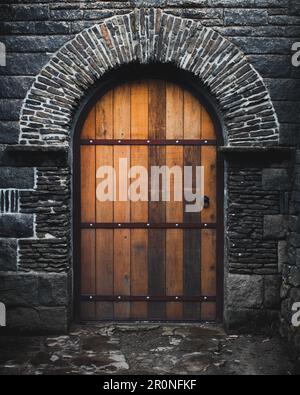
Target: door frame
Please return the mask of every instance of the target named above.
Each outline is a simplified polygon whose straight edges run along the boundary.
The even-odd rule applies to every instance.
[[[213,122],[217,138],[217,147],[224,145],[224,136],[223,132],[225,129],[221,114],[218,108],[218,105],[212,96],[198,79],[192,74],[179,69],[172,65],[164,64],[155,64],[149,65],[131,64],[120,68],[106,74],[89,89],[84,98],[79,105],[73,120],[72,127],[72,148],[70,161],[72,171],[72,242],[73,278],[73,321],[80,323],[80,317],[81,253],[80,241],[81,193],[80,150],[80,135],[87,115],[102,96],[112,89],[124,83],[137,80],[154,79],[158,79],[170,82],[176,83],[192,93],[204,105],[210,116]],[[217,148],[217,196],[219,202],[217,205],[217,216],[218,220],[217,233],[217,244],[216,249],[217,257],[216,278],[217,282],[216,286],[217,290],[216,297],[216,323],[223,323],[224,301],[224,265],[225,261],[224,240],[224,161],[222,156]]]

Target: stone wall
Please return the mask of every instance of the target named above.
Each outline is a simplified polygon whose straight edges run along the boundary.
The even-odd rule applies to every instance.
[[[70,167],[65,155],[43,151],[24,152],[20,150],[10,151],[9,147],[20,143],[20,115],[26,95],[34,82],[43,85],[44,81],[37,81],[36,77],[57,51],[77,34],[112,16],[128,14],[136,7],[160,7],[169,15],[187,18],[215,31],[246,54],[246,60],[256,68],[269,92],[280,123],[279,141],[282,146],[298,146],[300,121],[300,69],[291,65],[291,46],[300,36],[299,0],[205,0],[67,1],[27,0],[21,3],[16,0],[0,6],[0,31],[7,50],[7,67],[0,67],[0,287],[0,299],[8,304],[8,322],[11,327],[21,328],[26,321],[27,329],[65,330],[71,314],[71,294],[70,290],[72,261],[70,228],[71,218],[71,190]],[[299,298],[299,232],[298,216],[300,209],[299,154],[295,170],[291,161],[274,159],[266,163],[258,163],[255,152],[250,161],[241,166],[241,162],[227,157],[226,236],[226,318],[232,325],[249,322],[253,317],[262,322],[276,320],[279,309],[279,286],[282,271],[284,279],[281,295],[284,300],[282,310],[282,333],[299,343],[299,337],[290,324],[291,304]],[[245,129],[244,145],[253,144]],[[249,127],[246,119],[241,119],[238,128]],[[265,130],[276,128],[273,117],[270,125],[266,125]],[[256,137],[263,138],[264,132],[260,126]],[[255,138],[255,123],[250,125]]]

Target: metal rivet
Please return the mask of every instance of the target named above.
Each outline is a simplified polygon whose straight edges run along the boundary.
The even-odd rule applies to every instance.
[[[147,226],[148,227],[151,225],[148,223]]]
[[[90,227],[93,227],[93,224],[91,222]]]
[[[93,140],[90,140],[91,145],[93,142]]]
[[[90,296],[89,299],[92,300],[93,298],[93,296]]]
[[[121,143],[123,141],[119,140],[118,139],[118,143]]]
[[[180,298],[176,296],[175,299],[178,300]]]
[[[176,144],[180,143],[179,142],[179,140],[176,140]]]
[[[146,299],[149,300],[150,298],[148,295]]]
[[[203,225],[206,227],[209,225],[205,224]]]
[[[117,225],[120,227],[123,225],[119,224]]]
[[[176,224],[176,227],[180,226],[178,225],[180,224]]]
[[[209,299],[205,296],[204,299],[205,300]]]
[[[207,142],[209,141],[205,140],[205,144],[209,143]]]
[[[150,142],[150,140],[147,140],[148,145]]]
[[[118,296],[118,299],[121,300],[121,296]]]

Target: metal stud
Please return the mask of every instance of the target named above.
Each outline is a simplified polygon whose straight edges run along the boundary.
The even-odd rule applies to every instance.
[[[179,140],[176,140],[176,144],[180,143],[179,142]]]
[[[176,224],[176,227],[179,227],[179,224]]]
[[[123,141],[119,140],[118,139],[118,143],[121,143]]]
[[[93,225],[94,224],[90,223],[90,227],[93,227]]]
[[[93,140],[88,141],[90,142],[91,145],[93,142]]]
[[[151,224],[147,223],[147,227],[150,227],[150,225]]]
[[[147,143],[150,144],[150,140],[147,140]]]
[[[151,298],[148,296],[145,298],[148,300]]]
[[[121,227],[122,225],[123,224],[118,224],[118,227]]]
[[[93,296],[90,296],[89,299],[92,300],[93,298]]]
[[[205,300],[209,299],[205,296],[204,299]]]
[[[121,300],[122,299],[121,296],[118,296],[118,299]]]

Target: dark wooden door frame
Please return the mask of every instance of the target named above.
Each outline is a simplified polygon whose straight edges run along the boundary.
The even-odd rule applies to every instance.
[[[201,83],[193,74],[182,71],[171,65],[141,65],[133,64],[108,73],[89,90],[80,104],[74,118],[72,129],[72,140],[71,167],[73,171],[72,177],[73,185],[72,189],[73,215],[73,221],[72,238],[73,252],[72,256],[73,260],[73,314],[75,322],[80,322],[80,286],[81,268],[80,264],[81,258],[80,238],[81,208],[80,151],[80,135],[87,115],[100,98],[112,89],[122,84],[130,81],[150,79],[158,79],[176,83],[192,93],[205,107],[212,119],[217,136],[217,146],[224,146],[223,129],[221,118],[217,104]],[[217,197],[218,201],[217,208],[218,227],[217,228],[217,261],[216,276],[217,280],[216,309],[216,322],[223,323],[224,296],[224,161],[222,156],[217,150]]]

